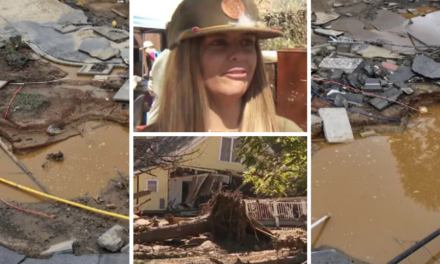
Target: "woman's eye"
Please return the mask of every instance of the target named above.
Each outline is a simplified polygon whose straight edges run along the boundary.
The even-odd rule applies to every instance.
[[[211,44],[213,46],[218,46],[216,47],[221,46],[222,46],[226,45],[226,41],[225,40],[221,40],[222,39],[218,40],[214,40]]]
[[[255,40],[253,39],[243,39],[241,42],[243,46],[253,46],[255,44]]]

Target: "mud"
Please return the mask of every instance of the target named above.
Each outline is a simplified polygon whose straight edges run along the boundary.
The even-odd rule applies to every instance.
[[[151,244],[149,245],[142,245],[138,244],[134,245],[134,255],[135,263],[167,264],[188,263],[212,263],[210,259],[215,259],[227,264],[238,263],[237,258],[243,263],[276,263],[276,260],[280,260],[288,258],[292,258],[292,263],[301,263],[305,260],[298,262],[293,261],[292,249],[285,248],[278,250],[266,250],[255,248],[247,250],[228,250],[226,245],[218,244],[211,241],[209,235],[202,235],[196,239],[202,240],[198,245],[196,244],[191,247],[178,246],[178,244],[196,238],[188,238],[181,240],[178,239],[174,240],[175,244],[174,246],[171,241],[166,242],[166,245]],[[299,237],[307,241],[307,233],[305,229],[299,228],[283,228],[283,230],[271,230],[282,239],[288,236]]]
[[[19,101],[15,102],[18,97],[13,100],[17,107],[11,107],[8,114],[7,119],[0,120],[0,134],[12,143],[12,147],[15,153],[22,154],[58,142],[73,136],[80,135],[81,131],[80,125],[85,122],[93,120],[100,121],[112,121],[128,127],[129,119],[128,107],[125,104],[113,102],[112,98],[116,91],[122,84],[120,80],[109,83],[93,82],[69,82],[45,84],[31,84],[23,86],[19,93],[23,97],[27,96],[42,97],[45,102],[36,105],[30,109],[20,105]],[[0,110],[3,116],[10,100],[18,88],[16,85],[9,85],[2,90],[1,96],[6,100],[0,100]],[[63,132],[54,136],[49,135],[46,131],[49,126],[54,124],[58,125]]]
[[[440,182],[438,175],[440,168],[440,139],[438,131],[440,127],[440,106],[436,105],[428,107],[431,114],[412,117],[404,134],[391,134],[357,140],[351,144],[330,146],[322,143],[318,144],[319,150],[313,155],[312,162],[313,179],[312,210],[312,223],[329,212],[333,215],[327,223],[314,229],[312,235],[312,247],[329,246],[334,247],[355,258],[371,263],[386,263],[420,240],[439,228],[440,214],[440,197],[438,193]],[[415,253],[402,263],[420,263],[427,264],[436,263],[436,259],[440,258],[440,238],[437,238]]]
[[[128,230],[129,226],[128,221],[108,217],[56,202],[36,203],[12,203],[16,206],[54,216],[54,219],[50,219],[20,211],[11,208],[1,202],[0,204],[0,244],[6,247],[31,257],[40,258],[39,253],[46,249],[51,245],[68,240],[75,239],[79,242],[74,245],[74,253],[78,255],[98,253],[109,253],[98,246],[97,240],[103,233],[116,224],[119,224]],[[109,210],[104,205],[110,203],[115,205],[116,208],[110,211],[120,214],[129,215],[128,195],[126,189],[121,187],[120,179],[115,172],[111,172],[115,178],[106,188],[101,191],[100,196],[104,202],[99,204],[92,198],[88,197],[84,197],[72,199],[74,201],[89,206],[103,210]]]

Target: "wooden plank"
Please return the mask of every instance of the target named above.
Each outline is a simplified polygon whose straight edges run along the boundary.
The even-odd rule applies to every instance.
[[[137,199],[151,194],[151,191],[149,190],[145,190],[134,194],[134,199]]]
[[[125,14],[112,8],[111,11],[122,17],[126,19],[127,17]]]

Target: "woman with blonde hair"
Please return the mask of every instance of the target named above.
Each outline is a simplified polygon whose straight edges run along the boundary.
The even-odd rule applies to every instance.
[[[144,131],[149,132],[296,132],[302,131],[296,124],[291,121],[276,115],[273,96],[269,86],[264,68],[263,59],[258,40],[279,37],[283,35],[280,31],[267,28],[258,21],[258,10],[253,0],[183,0],[174,13],[167,27],[167,39],[170,52],[164,74],[164,83],[162,88],[161,102],[156,122],[148,126]]]

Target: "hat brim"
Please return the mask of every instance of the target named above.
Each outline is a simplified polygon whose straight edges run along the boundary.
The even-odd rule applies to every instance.
[[[256,35],[258,39],[270,39],[274,38],[283,37],[284,33],[280,31],[264,27],[245,27],[233,26],[227,25],[229,26],[219,26],[207,28],[194,29],[183,33],[180,38],[180,41],[187,39],[204,36],[234,31],[235,32],[244,32],[254,34]],[[172,48],[173,48],[179,44],[175,43]]]

